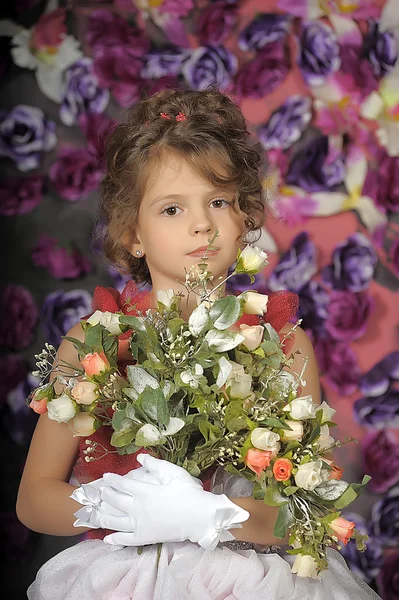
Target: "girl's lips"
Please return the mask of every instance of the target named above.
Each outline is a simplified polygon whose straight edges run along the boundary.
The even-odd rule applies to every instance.
[[[192,252],[187,255],[189,256],[202,258],[206,257],[206,258],[210,257],[215,256],[218,254],[219,250],[208,250],[208,252],[205,248],[205,250],[197,250]]]

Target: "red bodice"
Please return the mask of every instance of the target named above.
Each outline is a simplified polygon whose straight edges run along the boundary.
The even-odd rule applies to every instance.
[[[101,477],[106,472],[111,472],[123,475],[140,466],[136,458],[138,453],[147,452],[143,449],[134,454],[120,455],[110,443],[112,432],[111,426],[103,426],[89,437],[81,437],[79,445],[78,456],[73,473],[74,478],[81,484],[90,482]],[[113,312],[122,312],[126,315],[135,315],[140,311],[145,312],[151,305],[151,297],[149,292],[138,292],[137,288],[133,281],[129,281],[121,293],[110,287],[95,287],[92,305],[93,312],[97,310]],[[282,291],[270,295],[264,321],[270,323],[276,331],[280,331],[283,326],[295,315],[298,309],[298,296],[290,292]],[[123,372],[128,364],[134,364],[129,348],[131,332],[128,331],[118,337],[118,364]],[[259,317],[255,315],[244,315],[236,324],[259,325]],[[93,530],[88,533],[89,538],[103,538],[107,532],[103,530]],[[294,336],[284,341],[284,352],[288,354],[294,342]],[[208,485],[213,472],[208,471],[201,476],[206,490]],[[90,439],[90,446],[94,446],[94,452],[88,455],[83,454],[89,445],[85,441]],[[92,456],[96,459],[89,462],[85,461],[86,456]]]

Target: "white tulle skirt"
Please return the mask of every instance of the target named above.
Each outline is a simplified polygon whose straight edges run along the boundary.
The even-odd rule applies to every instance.
[[[291,573],[290,567],[294,558],[286,554],[261,554],[253,550],[233,550],[227,547],[218,547],[213,551],[207,551],[190,542],[147,546],[140,555],[135,547],[113,547],[100,540],[87,540],[67,549],[48,561],[39,571],[35,580],[28,590],[28,600],[364,600],[382,600],[375,592],[349,571],[344,560],[336,550],[328,550],[329,569],[322,573],[319,580],[303,579]]]

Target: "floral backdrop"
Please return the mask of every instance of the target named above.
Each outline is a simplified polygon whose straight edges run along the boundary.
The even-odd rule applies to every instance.
[[[17,521],[14,509],[17,488],[36,418],[24,401],[34,384],[34,356],[46,340],[57,346],[68,329],[89,311],[95,285],[112,285],[121,291],[126,280],[105,264],[98,247],[92,242],[99,183],[104,173],[103,137],[134,101],[165,87],[203,89],[215,83],[240,104],[255,137],[268,152],[270,166],[264,178],[271,209],[259,244],[269,253],[269,265],[253,285],[263,293],[286,289],[299,293],[301,323],[313,340],[320,368],[323,396],[336,411],[340,439],[356,438],[359,444],[345,444],[335,457],[353,480],[368,472],[373,478],[366,493],[354,505],[349,517],[371,537],[365,554],[359,554],[351,541],[342,551],[351,568],[387,600],[399,599],[399,354],[397,345],[399,253],[399,23],[398,0],[156,0],[72,1],[16,0],[7,13],[3,7],[0,24],[2,96],[0,107],[0,211],[2,219],[3,268],[0,371],[2,448],[9,458],[1,473],[7,481],[1,502],[2,551],[10,569],[22,559],[27,564],[32,533]],[[235,279],[233,288],[248,287],[248,280]]]

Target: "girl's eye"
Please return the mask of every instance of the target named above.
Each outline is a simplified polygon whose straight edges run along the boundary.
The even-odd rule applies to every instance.
[[[177,211],[180,210],[178,206],[173,205],[165,208],[161,211],[161,214],[163,214],[168,217],[172,217],[178,214]]]
[[[212,205],[216,208],[222,208],[226,206],[230,206],[231,204],[232,203],[223,198],[217,198],[213,200],[212,199],[211,205]]]

